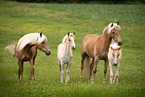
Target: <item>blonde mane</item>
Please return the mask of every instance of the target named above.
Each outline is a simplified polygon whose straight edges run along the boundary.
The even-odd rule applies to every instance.
[[[16,51],[20,51],[21,50],[28,44],[33,44],[31,45],[35,44],[39,44],[43,42],[45,39],[47,41],[46,35],[45,37],[43,34],[40,36],[40,33],[29,33],[31,34],[27,34],[25,35],[21,38],[19,40],[16,47]]]
[[[76,36],[72,33],[69,33],[69,37],[68,34],[64,36],[63,41],[62,39],[62,43],[66,42],[67,39],[72,36],[74,37]]]
[[[110,34],[110,33],[113,29],[120,30],[121,30],[120,26],[116,23],[110,23],[103,31],[104,34],[107,29],[107,33]]]

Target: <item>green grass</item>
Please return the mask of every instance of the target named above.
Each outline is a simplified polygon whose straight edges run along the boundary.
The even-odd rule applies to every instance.
[[[145,28],[145,16],[144,5],[96,5],[74,4],[47,4],[23,3],[4,1],[0,1],[0,96],[3,97],[31,96],[38,96],[66,97],[64,96],[71,97],[145,97],[145,65],[144,67],[145,59]],[[82,38],[86,35],[90,33],[95,33],[101,35],[104,28],[106,26],[111,22],[115,22],[120,20],[121,31],[121,35],[123,42],[123,58],[121,63],[119,81],[118,85],[115,84],[111,85],[109,83],[109,74],[110,70],[108,65],[108,72],[106,78],[106,83],[102,83],[103,77],[103,72],[104,62],[100,60],[98,66],[98,71],[95,77],[95,81],[93,86],[89,80],[80,79],[80,70],[81,62],[80,64],[81,57],[80,55]],[[48,44],[50,48],[52,53],[50,56],[46,56],[43,52],[39,51],[34,65],[35,71],[35,82],[28,80],[30,73],[30,65],[26,62],[24,66],[23,78],[23,82],[17,85],[17,74],[18,68],[17,59],[11,56],[9,52],[3,49],[8,45],[16,42],[24,35],[28,33],[35,32],[42,32],[47,36],[48,40]],[[70,68],[70,75],[71,81],[67,84],[60,84],[60,75],[58,62],[57,57],[57,47],[60,42],[67,32],[73,32],[76,31],[76,41],[77,49],[73,53],[74,55],[72,64]]]

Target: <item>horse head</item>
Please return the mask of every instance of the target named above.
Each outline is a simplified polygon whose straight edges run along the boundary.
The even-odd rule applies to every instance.
[[[50,55],[51,53],[51,52],[48,46],[47,41],[45,38],[43,41],[38,44],[36,44],[36,46],[39,50],[43,51],[46,55]],[[42,37],[42,31],[40,34],[40,37]]]
[[[74,51],[76,49],[75,40],[75,32],[73,33],[69,33],[68,31],[68,42],[69,44],[72,48]]]
[[[118,45],[122,45],[122,41],[120,35],[120,29],[119,22],[117,23],[110,23],[110,30],[109,28],[110,32],[110,35],[113,40],[116,40],[114,41],[118,43]]]
[[[119,46],[116,48],[111,47],[112,51],[113,60],[113,64],[115,67],[118,63],[118,58],[120,55],[120,51],[119,51],[121,48],[121,46]]]

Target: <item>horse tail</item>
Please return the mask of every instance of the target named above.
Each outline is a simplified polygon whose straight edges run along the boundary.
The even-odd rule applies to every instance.
[[[90,68],[91,62],[91,58],[87,56],[85,59],[84,66],[84,79],[89,79],[90,77]]]
[[[7,46],[6,45],[5,50],[7,49],[11,54],[12,55],[15,57],[16,55],[16,45],[18,44],[12,44]]]

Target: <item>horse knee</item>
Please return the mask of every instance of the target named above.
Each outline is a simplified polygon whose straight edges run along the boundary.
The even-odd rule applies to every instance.
[[[95,70],[93,70],[94,75],[97,71]]]
[[[116,73],[115,76],[118,77],[119,77],[119,73]]]
[[[69,74],[69,70],[66,70],[66,74]]]
[[[64,75],[64,71],[61,71],[61,75]]]
[[[20,75],[23,71],[23,69],[21,68],[19,68],[18,72]]]
[[[81,66],[81,70],[83,70],[84,66],[82,64]]]
[[[105,75],[107,73],[107,69],[105,69],[104,72]]]

